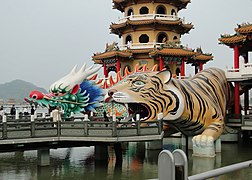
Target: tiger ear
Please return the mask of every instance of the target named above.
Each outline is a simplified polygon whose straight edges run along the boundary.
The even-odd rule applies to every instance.
[[[170,81],[171,77],[171,72],[168,70],[163,70],[159,72],[158,71],[157,76],[163,81],[161,82],[168,83]]]

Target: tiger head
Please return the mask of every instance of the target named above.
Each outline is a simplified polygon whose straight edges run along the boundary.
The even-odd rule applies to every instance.
[[[160,72],[137,72],[128,76],[124,79],[109,89],[108,93],[105,97],[105,101],[110,100],[120,103],[128,104],[129,111],[133,114],[140,114],[140,120],[147,121],[152,121],[158,119],[158,114],[162,113],[164,119],[169,120],[173,120],[179,118],[182,114],[184,110],[184,101],[182,96],[179,90],[172,84],[171,75],[170,71],[165,70]]]

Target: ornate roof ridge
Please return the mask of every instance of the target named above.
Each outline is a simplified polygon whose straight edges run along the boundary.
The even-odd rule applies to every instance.
[[[154,0],[156,1],[150,0],[133,0],[135,1],[129,0],[114,0],[112,1],[113,5],[113,9],[117,9],[121,11],[122,12],[124,12],[125,7],[135,4],[144,3],[149,3],[147,2],[152,3],[150,2],[165,3],[170,4],[175,6],[178,7],[179,10],[184,9],[185,9],[188,4],[189,3],[192,1],[188,0]]]

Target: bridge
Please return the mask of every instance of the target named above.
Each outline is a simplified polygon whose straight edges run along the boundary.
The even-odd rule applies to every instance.
[[[16,119],[10,116],[4,116],[2,121],[0,124],[0,149],[3,150],[7,147],[20,147],[24,146],[28,144],[36,144],[37,147],[40,144],[46,143],[51,144],[56,144],[62,142],[81,142],[88,145],[93,145],[99,143],[106,143],[129,142],[161,140],[163,137],[162,124],[161,120],[154,121],[150,123],[138,121],[134,122],[125,122],[121,123],[116,121],[111,121],[107,122],[99,120],[92,119],[92,121],[83,117],[75,117],[70,120],[63,121],[53,122],[51,117],[39,117],[35,119],[33,115],[31,116],[24,116],[20,119]]]
[[[28,116],[8,116],[4,115],[0,124],[0,151],[4,152],[17,150],[38,149],[38,165],[45,166],[50,164],[50,148],[68,147],[87,146],[95,146],[95,157],[99,160],[107,160],[108,156],[107,146],[111,144],[115,147],[116,156],[122,156],[121,146],[121,142],[158,141],[162,140],[163,136],[163,129],[162,120],[152,121],[151,123],[138,121],[132,122],[118,122],[112,120],[108,122],[102,121],[102,119],[96,119],[91,116],[89,120],[87,116],[83,117],[73,117],[70,119],[66,119],[63,121],[53,122],[52,117],[40,117],[34,118],[34,115]]]

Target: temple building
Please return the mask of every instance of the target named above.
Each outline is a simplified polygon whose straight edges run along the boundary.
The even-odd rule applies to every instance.
[[[248,53],[252,51],[252,24],[248,23],[244,23],[242,24],[238,24],[233,35],[228,34],[224,34],[218,39],[220,43],[226,45],[234,50],[234,73],[236,77],[232,81],[234,82],[235,86],[235,90],[234,94],[235,98],[235,114],[240,114],[240,87],[243,87],[244,94],[244,106],[245,114],[247,114],[247,110],[249,109],[249,90],[252,86],[251,81],[251,64],[249,64],[249,62],[248,57],[249,57]],[[244,61],[240,62],[240,57],[243,57]],[[241,65],[242,62],[242,67],[240,67]],[[246,88],[245,90],[244,88],[245,86]]]
[[[103,65],[105,77],[108,77],[109,72],[113,71],[122,73],[123,74],[125,69],[132,71],[137,64],[140,69],[145,65],[149,70],[155,65],[157,65],[159,71],[164,68],[168,69],[175,75],[185,76],[185,64],[190,64],[195,67],[195,73],[202,70],[204,64],[213,59],[213,55],[204,53],[200,48],[193,49],[182,45],[180,40],[182,35],[188,33],[194,26],[190,23],[186,23],[184,19],[179,17],[177,13],[186,8],[190,0],[113,0],[113,8],[120,11],[125,15],[119,21],[110,25],[110,32],[119,36],[122,40],[122,45],[118,45],[118,43],[107,44],[104,52],[100,53],[96,53],[91,57],[95,63]]]

